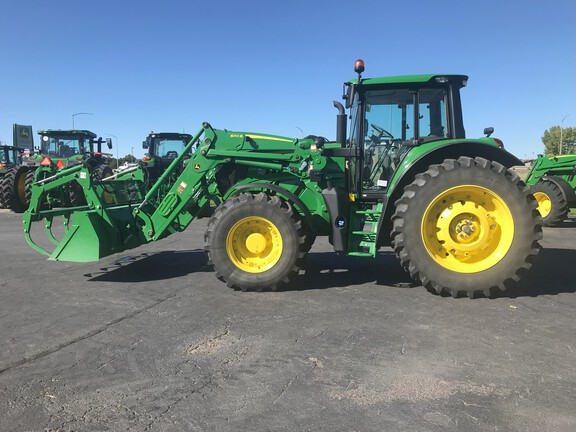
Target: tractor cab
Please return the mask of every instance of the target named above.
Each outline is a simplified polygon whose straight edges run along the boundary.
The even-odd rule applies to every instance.
[[[434,146],[438,146],[438,141],[466,138],[463,125],[459,90],[466,85],[468,77],[463,75],[418,75],[365,79],[360,76],[365,67],[357,62],[355,69],[359,78],[345,83],[346,91],[344,96],[347,106],[350,110],[350,133],[348,143],[352,154],[357,156],[350,159],[349,183],[360,198],[371,199],[384,194],[405,155],[412,148],[434,142]]]
[[[173,133],[169,132],[159,133],[155,133],[152,131],[143,142],[143,148],[148,150],[142,161],[142,163],[149,173],[152,178],[158,178],[168,167],[183,151],[192,138],[192,135],[183,133]],[[194,152],[195,148],[190,148],[184,158],[184,163],[189,160]]]
[[[41,148],[40,153],[50,157],[67,159],[79,155],[82,157],[86,155],[102,154],[102,138],[97,138],[96,134],[87,130],[42,130],[38,132],[41,136]],[[109,149],[112,147],[110,137],[105,141]]]
[[[8,167],[22,163],[22,155],[23,149],[16,147],[12,146],[8,146],[2,145],[0,148],[0,169],[4,169]]]

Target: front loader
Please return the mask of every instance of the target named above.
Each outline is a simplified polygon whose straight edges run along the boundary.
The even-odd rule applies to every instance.
[[[146,174],[141,166],[133,166],[105,179],[95,179],[85,166],[66,168],[33,184],[31,205],[22,218],[28,244],[54,261],[93,261],[185,230],[192,220],[204,214],[205,206],[214,206],[205,234],[205,250],[218,278],[232,288],[244,290],[276,290],[289,283],[297,275],[316,237],[327,235],[336,253],[373,259],[382,246],[391,246],[412,278],[434,293],[456,296],[490,296],[518,281],[531,266],[532,259],[538,252],[542,221],[526,185],[508,168],[520,164],[487,129],[485,138],[465,139],[459,91],[468,83],[465,75],[418,75],[364,79],[364,62],[358,61],[355,68],[359,78],[344,83],[346,108],[339,102],[333,102],[338,111],[336,141],[317,136],[296,139],[282,136],[216,129],[206,122],[153,184],[145,185]],[[86,205],[72,208],[52,207],[44,199],[71,182],[77,182],[85,193]],[[53,248],[42,248],[33,238],[33,224],[42,221]],[[60,236],[53,231],[53,220],[61,218],[64,226]],[[173,175],[194,146],[194,153],[179,175]]]

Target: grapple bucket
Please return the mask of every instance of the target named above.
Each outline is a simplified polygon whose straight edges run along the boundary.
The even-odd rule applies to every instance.
[[[50,255],[48,259],[77,262],[84,262],[95,261],[105,256],[124,250],[124,248],[120,242],[114,238],[114,227],[109,226],[98,214],[91,212],[76,212],[72,214],[72,223],[68,225],[64,235]]]
[[[23,227],[27,242],[32,248],[54,260],[78,262],[96,261],[103,257],[138,246],[147,241],[136,227],[133,211],[135,207],[142,199],[138,189],[142,176],[137,169],[106,181],[91,182],[89,167],[78,166],[63,170],[40,180],[37,174],[36,181],[31,188],[32,194],[29,208],[23,215]],[[49,241],[39,241],[32,238],[39,234],[34,223],[43,221],[46,236]],[[76,201],[84,201],[84,205],[72,206],[61,196],[74,192]],[[54,224],[56,220],[61,220],[61,224]]]
[[[138,165],[120,170],[110,177],[101,178],[96,168],[83,164],[59,170],[54,166],[37,168],[35,182],[31,187],[31,198],[29,208],[23,215],[25,237],[32,248],[54,260],[82,262],[94,261],[106,256],[139,246],[145,243],[163,238],[175,232],[182,232],[209,202],[211,196],[207,182],[203,181],[206,174],[218,163],[217,159],[209,161],[203,157],[216,136],[209,123],[204,125],[152,186],[148,184],[147,170]],[[184,164],[183,158],[204,132],[209,135],[201,151],[195,152],[191,160]],[[34,240],[37,223],[43,221],[46,238],[43,242]],[[52,224],[56,220],[61,220],[62,224]],[[216,203],[218,197],[212,196]],[[181,161],[184,168],[180,171]]]

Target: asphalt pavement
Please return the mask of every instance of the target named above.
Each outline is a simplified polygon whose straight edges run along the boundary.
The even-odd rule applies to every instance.
[[[568,222],[557,228],[544,228],[543,250],[526,278],[507,295],[494,299],[442,298],[410,283],[390,249],[383,249],[376,259],[348,258],[335,255],[326,239],[317,239],[305,267],[292,286],[281,292],[245,293],[232,290],[215,278],[202,249],[206,220],[194,221],[184,233],[91,263],[52,263],[26,245],[18,215],[0,209],[0,431],[523,431],[576,431],[576,271],[576,222]]]

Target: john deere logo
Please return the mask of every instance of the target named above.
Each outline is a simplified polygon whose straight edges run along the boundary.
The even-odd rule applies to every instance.
[[[21,138],[25,138],[26,139],[30,137],[29,132],[27,128],[19,128],[19,134]]]

